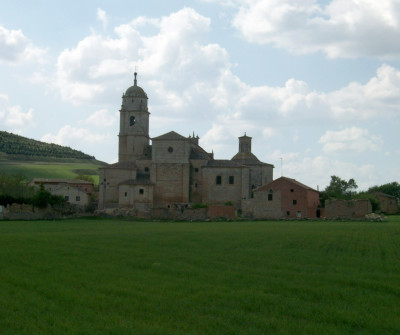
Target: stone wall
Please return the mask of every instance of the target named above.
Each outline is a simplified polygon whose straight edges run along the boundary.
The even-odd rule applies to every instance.
[[[60,218],[60,214],[56,212],[50,208],[42,209],[37,208],[31,205],[25,204],[17,204],[15,203],[2,208],[0,215],[0,219],[17,220],[32,220],[47,219]]]
[[[235,207],[233,206],[208,206],[207,209],[207,216],[212,219],[215,218],[221,218],[234,219],[236,218],[236,214]]]
[[[393,214],[398,213],[399,209],[396,197],[392,196],[382,193],[373,193],[373,194],[380,204],[380,210],[385,213],[388,214]]]
[[[249,198],[249,168],[233,167],[213,167],[211,168],[202,168],[203,176],[203,191],[202,202],[215,205],[223,205],[227,202],[232,202],[236,208],[241,208],[241,200],[244,198]],[[221,176],[221,184],[217,184],[216,181],[217,176]],[[229,184],[229,178],[233,176],[233,184]]]
[[[278,219],[282,218],[281,203],[281,191],[276,191],[270,194],[272,195],[269,198],[269,192],[254,192],[254,198],[248,199],[242,201],[242,213],[243,217],[247,218],[260,219]]]
[[[342,200],[329,200],[325,201],[325,212],[326,218],[330,219],[341,218],[363,218],[367,214],[372,213],[372,207],[370,201],[367,199],[359,199],[355,200],[348,200],[350,201]]]

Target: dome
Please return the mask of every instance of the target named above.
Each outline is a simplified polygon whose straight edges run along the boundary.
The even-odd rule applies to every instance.
[[[145,92],[141,87],[137,86],[137,80],[136,78],[137,74],[135,71],[134,76],[135,74],[134,85],[128,88],[125,93],[125,97],[146,98],[148,98],[146,93]]]

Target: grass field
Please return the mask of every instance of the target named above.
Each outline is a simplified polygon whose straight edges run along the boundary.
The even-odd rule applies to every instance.
[[[38,178],[75,178],[79,174],[90,175],[98,185],[98,170],[100,166],[93,163],[63,163],[41,162],[32,162],[14,161],[12,162],[0,162],[0,170],[4,172],[12,174],[17,173],[23,174],[25,176],[29,179]]]
[[[389,222],[381,223],[353,222],[220,222],[216,223],[144,222],[104,219],[88,219],[57,221],[15,222],[0,221],[0,334],[400,334],[400,217],[391,217]]]

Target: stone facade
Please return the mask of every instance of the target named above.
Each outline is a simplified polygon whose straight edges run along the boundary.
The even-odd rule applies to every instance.
[[[199,146],[199,137],[194,135],[185,137],[173,131],[150,139],[149,134],[149,124],[148,97],[144,90],[137,85],[137,74],[135,73],[134,85],[128,88],[122,97],[122,105],[120,110],[119,161],[114,164],[100,168],[99,191],[99,210],[117,208],[146,213],[150,216],[160,211],[160,217],[164,216],[164,209],[189,208],[192,203],[218,205],[232,204],[235,209],[241,209],[243,201],[250,198],[254,189],[272,181],[273,177],[273,165],[261,162],[257,158],[251,151],[251,137],[245,135],[239,138],[239,152],[230,160],[218,160]]]

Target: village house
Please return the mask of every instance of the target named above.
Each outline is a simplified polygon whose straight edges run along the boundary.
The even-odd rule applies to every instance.
[[[306,218],[317,218],[321,216],[319,196],[319,192],[293,179],[285,177],[281,177],[273,181],[254,190],[252,198],[243,201],[242,211],[244,216],[259,219],[284,219],[295,218],[299,219]]]
[[[40,178],[34,178],[29,184],[30,186],[39,187],[43,185],[44,189],[54,195],[58,195],[63,197],[69,204],[79,206],[77,207],[82,207],[86,206],[90,203],[91,195],[94,191],[94,186],[92,182],[76,179],[62,179]]]

